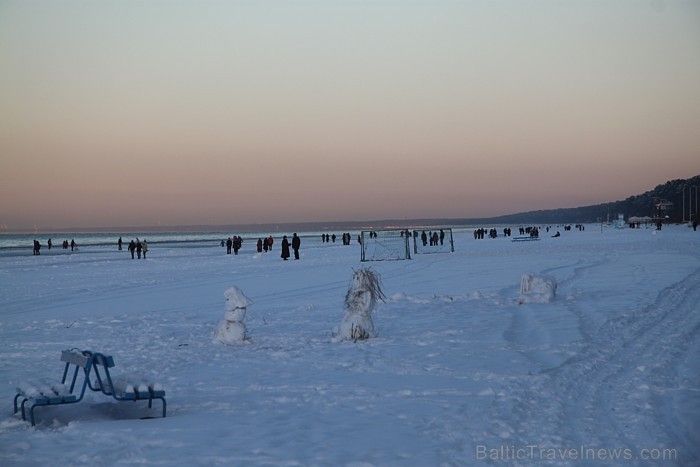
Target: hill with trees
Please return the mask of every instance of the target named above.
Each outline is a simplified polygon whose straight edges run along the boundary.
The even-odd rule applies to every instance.
[[[691,220],[690,216],[691,202],[693,218],[697,215],[698,209],[696,202],[699,198],[697,194],[700,189],[700,174],[691,178],[672,180],[657,186],[653,189],[642,194],[631,196],[623,200],[581,207],[532,211],[501,216],[488,219],[471,219],[468,223],[527,224],[554,224],[599,222],[616,219],[618,214],[623,214],[625,219],[633,216],[663,217],[669,222],[678,223]]]

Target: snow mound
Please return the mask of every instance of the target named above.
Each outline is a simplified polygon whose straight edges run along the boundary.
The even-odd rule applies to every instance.
[[[522,275],[521,281],[519,301],[520,304],[529,303],[548,303],[554,299],[556,295],[557,283],[554,278],[547,276],[540,276],[530,273]]]

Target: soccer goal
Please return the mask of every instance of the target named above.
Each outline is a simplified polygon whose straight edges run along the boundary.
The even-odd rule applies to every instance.
[[[411,259],[410,246],[410,231],[393,229],[391,230],[372,230],[362,231],[360,235],[361,247],[361,261],[374,261],[397,260]]]
[[[414,230],[411,232],[413,240],[413,246],[414,254],[450,253],[454,253],[454,245],[452,232],[452,228],[433,228],[427,229]]]

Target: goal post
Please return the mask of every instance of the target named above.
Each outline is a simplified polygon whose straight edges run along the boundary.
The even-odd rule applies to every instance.
[[[452,228],[439,228],[417,229],[412,230],[413,246],[414,254],[454,253],[454,245]]]
[[[389,230],[363,230],[360,235],[361,251],[361,261],[375,261],[398,260],[411,259],[411,249],[410,245],[411,235],[410,231],[403,229],[391,229]]]

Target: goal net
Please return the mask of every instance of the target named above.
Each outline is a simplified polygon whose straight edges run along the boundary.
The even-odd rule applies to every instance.
[[[452,228],[433,228],[429,229],[413,230],[411,233],[413,240],[413,248],[414,254],[450,253],[454,253],[454,245],[452,232]]]
[[[406,230],[397,230],[372,230],[362,231],[360,235],[361,245],[361,261],[375,261],[411,259],[410,248],[410,232]]]

